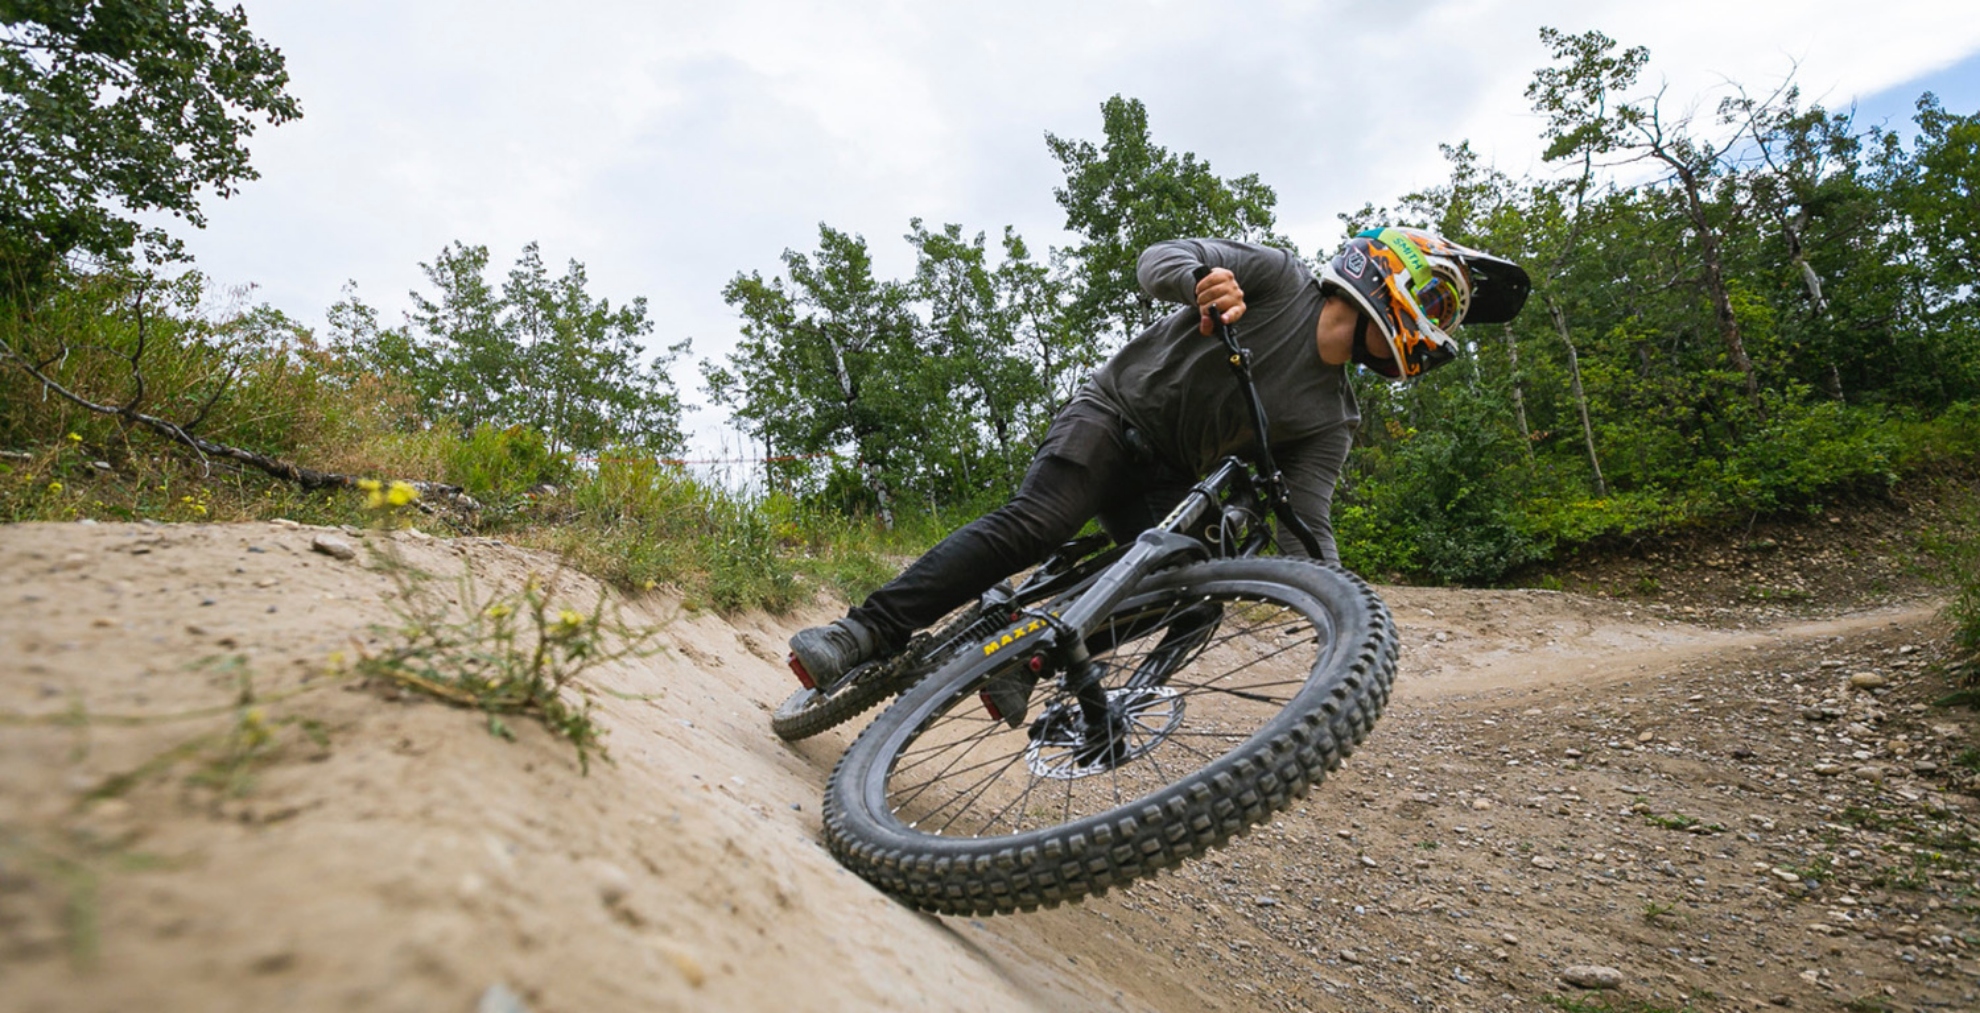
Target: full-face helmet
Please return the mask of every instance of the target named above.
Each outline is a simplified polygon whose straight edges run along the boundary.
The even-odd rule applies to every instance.
[[[1411,228],[1391,227],[1364,231],[1353,238],[1321,271],[1322,289],[1338,291],[1356,303],[1364,322],[1372,322],[1386,340],[1394,357],[1386,360],[1365,353],[1361,331],[1355,336],[1355,360],[1390,378],[1413,378],[1456,357],[1458,346],[1449,333],[1463,323],[1502,323],[1516,317],[1530,290],[1530,277],[1517,265],[1488,253],[1467,248],[1429,232]]]

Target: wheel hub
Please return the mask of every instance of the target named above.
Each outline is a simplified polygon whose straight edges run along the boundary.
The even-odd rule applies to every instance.
[[[1107,691],[1112,733],[1102,729],[1098,735],[1089,734],[1076,701],[1060,701],[1045,709],[1031,728],[1030,742],[1025,751],[1026,766],[1035,776],[1056,780],[1071,780],[1106,773],[1148,753],[1166,741],[1183,720],[1187,702],[1181,694],[1165,686],[1148,687],[1124,687]]]

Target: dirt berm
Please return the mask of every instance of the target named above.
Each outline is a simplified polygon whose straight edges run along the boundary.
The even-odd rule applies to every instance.
[[[791,747],[769,734],[766,710],[790,690],[783,641],[828,609],[781,617],[686,614],[664,593],[625,603],[627,621],[663,625],[661,653],[600,668],[584,681],[611,757],[581,776],[575,750],[530,720],[508,719],[506,741],[483,714],[346,676],[332,660],[390,646],[394,587],[374,555],[386,547],[448,587],[466,565],[482,594],[554,572],[556,560],[487,540],[323,531],[286,525],[163,526],[77,524],[0,526],[0,1010],[1351,1010],[1980,1010],[1971,713],[1931,707],[1940,630],[1925,599],[1839,615],[1679,622],[1680,611],[1544,591],[1383,590],[1406,643],[1392,707],[1363,749],[1307,799],[1235,845],[1156,880],[1066,909],[994,919],[942,919],[912,913],[839,868],[819,843],[820,786],[849,737],[834,733]],[[1613,969],[1615,989],[1571,985],[1585,965]],[[311,550],[328,533],[358,549],[348,561]],[[594,586],[565,574],[562,594],[588,604]]]

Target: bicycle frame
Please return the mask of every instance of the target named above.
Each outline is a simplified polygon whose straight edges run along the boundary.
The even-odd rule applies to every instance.
[[[1116,547],[1117,558],[1099,568],[1103,556],[1071,563],[1053,573],[1053,564],[1080,544],[1070,544],[1010,595],[1021,606],[1011,616],[1013,622],[1028,617],[1031,621],[984,645],[985,654],[995,653],[1039,633],[1044,635],[1030,645],[1030,670],[1041,678],[1048,669],[1062,673],[1067,691],[1079,699],[1089,738],[1117,741],[1108,730],[1117,720],[1100,685],[1102,674],[1088,652],[1087,637],[1148,574],[1173,565],[1218,555],[1253,556],[1272,543],[1271,522],[1276,520],[1299,540],[1312,558],[1320,558],[1318,541],[1290,507],[1286,484],[1271,454],[1265,414],[1251,376],[1249,351],[1238,345],[1234,329],[1213,315],[1214,329],[1229,351],[1229,365],[1249,407],[1257,437],[1258,457],[1255,466],[1237,457],[1227,457],[1208,476],[1194,486],[1159,524],[1141,533],[1131,546]],[[1028,608],[1022,605],[1049,597],[1046,586],[1077,594],[1063,610]],[[992,715],[1016,725],[1023,721],[1025,701],[1015,709],[984,694],[984,703]]]

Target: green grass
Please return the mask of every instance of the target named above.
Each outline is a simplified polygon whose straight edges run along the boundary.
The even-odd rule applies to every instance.
[[[1652,825],[1667,829],[1690,832],[1712,834],[1723,833],[1726,829],[1722,824],[1704,822],[1698,818],[1676,813],[1669,814],[1645,814],[1645,821]]]

